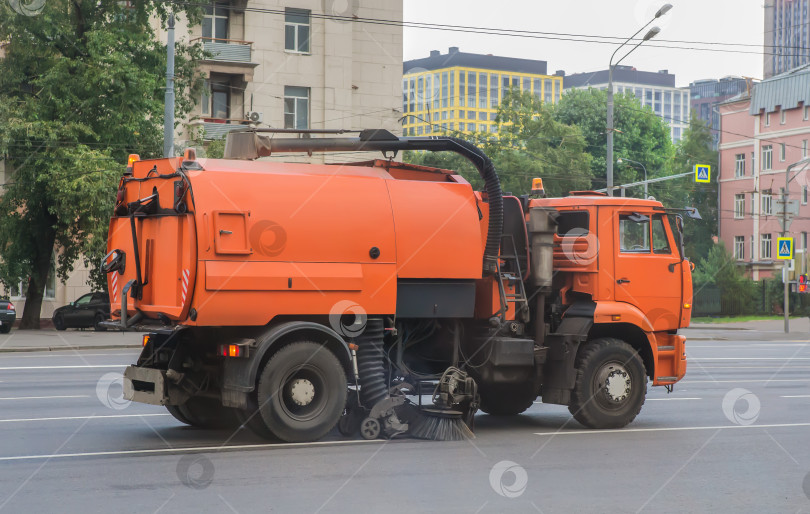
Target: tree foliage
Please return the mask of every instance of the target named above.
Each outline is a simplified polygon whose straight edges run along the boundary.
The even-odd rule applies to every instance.
[[[643,163],[647,170],[649,179],[670,174],[670,162],[673,152],[669,126],[648,107],[642,107],[633,94],[614,94],[614,160],[622,157]],[[587,151],[592,156],[591,167],[595,189],[606,187],[606,155],[607,97],[606,91],[595,89],[567,91],[553,110],[554,118],[560,122],[578,127],[585,138]],[[622,165],[614,164],[614,186],[644,180],[643,169],[629,163]],[[643,187],[637,187],[627,191],[628,196],[643,196]]]
[[[498,108],[496,119],[499,134],[477,133],[471,137],[493,161],[500,177],[503,190],[518,195],[530,192],[532,177],[543,177],[546,190],[552,196],[564,195],[573,190],[587,189],[591,187],[590,156],[586,151],[586,142],[579,130],[554,119],[551,107],[541,102],[536,96],[529,93],[512,90],[505,95]],[[481,187],[482,183],[474,167],[462,157],[446,153],[410,152],[405,157],[408,162],[457,170],[476,187]]]
[[[56,254],[58,276],[64,281],[82,254],[94,270],[105,250],[106,232],[117,182],[128,152],[148,157],[160,156],[162,146],[163,94],[165,70],[165,46],[159,43],[150,21],[166,21],[168,4],[158,1],[120,2],[116,0],[47,0],[40,11],[21,14],[11,8],[11,2],[0,2],[0,41],[6,42],[0,65],[0,156],[4,156],[7,181],[0,202],[0,277],[6,287],[27,280],[22,328],[38,328],[41,303],[48,272]],[[194,62],[201,54],[200,48],[178,45],[176,63],[178,116],[191,109],[193,88],[199,87]],[[105,287],[97,270],[92,275],[95,287]],[[185,14],[194,20],[201,13],[191,10]]]

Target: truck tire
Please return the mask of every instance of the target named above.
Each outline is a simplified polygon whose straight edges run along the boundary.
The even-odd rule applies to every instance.
[[[337,423],[345,408],[347,389],[347,383],[343,367],[335,355],[324,346],[310,341],[302,341],[287,345],[274,354],[264,367],[258,380],[257,397],[259,413],[269,433],[285,442],[305,442],[318,440],[329,432]]]
[[[513,387],[500,387],[490,388],[486,391],[482,389],[480,393],[480,404],[479,409],[486,414],[497,416],[514,416],[522,413],[532,406],[534,401],[539,394],[530,387]]]
[[[230,429],[239,427],[242,424],[237,415],[236,409],[224,406],[218,401],[212,398],[202,397],[192,397],[184,404],[177,406],[179,414],[185,419],[187,424],[195,427],[209,429]],[[174,416],[182,422],[184,420],[176,416]],[[170,409],[170,413],[174,415]]]
[[[167,411],[177,420],[184,424],[188,425],[192,425],[191,421],[183,415],[178,406],[174,405],[165,405]]]
[[[577,421],[589,428],[602,429],[610,429],[621,428],[632,422],[643,406],[646,394],[647,378],[645,367],[637,351],[620,339],[604,337],[588,342],[581,347],[576,362],[576,379],[569,408],[570,412]]]

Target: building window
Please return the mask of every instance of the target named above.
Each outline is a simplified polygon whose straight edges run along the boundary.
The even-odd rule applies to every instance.
[[[753,260],[755,257],[754,251],[755,249],[755,237],[752,235],[750,239],[750,251],[751,259]]]
[[[459,106],[465,106],[465,102],[466,92],[465,88],[466,72],[460,70],[459,75]]]
[[[761,238],[760,259],[771,259],[771,234],[762,234]]]
[[[285,8],[285,50],[293,52],[306,53],[310,53],[310,10],[291,8]]]
[[[802,205],[806,205],[808,202],[808,188],[807,184],[802,186],[801,201]]]
[[[763,215],[772,215],[772,208],[773,204],[771,190],[767,190],[762,192],[761,199],[761,210]]]
[[[804,106],[803,111],[803,120],[807,120],[810,119],[810,106]]]
[[[784,162],[786,158],[786,147],[785,143],[781,143],[780,146],[780,162]]]
[[[770,113],[766,113],[765,120],[765,127],[770,126]]]
[[[284,127],[296,129],[309,129],[309,116],[310,88],[306,87],[289,86],[285,86],[284,91]]]
[[[806,140],[802,140],[801,151],[802,158],[806,158],[807,156],[808,140],[804,139]]]
[[[202,94],[201,103],[201,111],[204,116],[222,120],[226,120],[230,118],[230,84],[224,81],[212,79],[205,82],[205,86]]]
[[[490,107],[493,108],[497,107],[499,100],[499,82],[497,73],[490,75]]]
[[[762,155],[761,162],[763,171],[767,171],[772,169],[772,145],[764,145],[762,148]]]
[[[550,80],[544,80],[544,103],[552,103],[553,93],[553,82]]]
[[[745,197],[744,193],[742,194],[735,194],[734,213],[734,218],[743,218],[745,210]]]
[[[745,154],[735,154],[735,177],[743,177],[745,174]]]
[[[785,124],[786,122],[786,111],[784,110],[780,110],[780,124]]]
[[[443,71],[442,76],[442,87],[441,98],[442,108],[448,108],[448,73]]]
[[[206,39],[228,39],[228,26],[229,2],[215,2],[204,7],[205,12],[202,27],[202,37]]]
[[[801,232],[801,248],[806,250],[807,248],[807,244],[808,240],[807,236],[807,232]]]
[[[477,76],[475,72],[468,72],[467,81],[467,107],[476,107],[476,98],[475,100],[476,92],[476,80]]]
[[[734,236],[734,257],[738,260],[744,260],[744,236]]]

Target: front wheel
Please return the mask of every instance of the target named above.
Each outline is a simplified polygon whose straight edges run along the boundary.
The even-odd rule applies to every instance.
[[[345,408],[347,391],[347,384],[344,370],[336,356],[323,345],[308,341],[303,341],[290,344],[282,348],[267,362],[259,378],[256,397],[259,414],[267,432],[286,442],[305,442],[317,440],[327,434],[337,423]],[[262,431],[256,431],[261,435],[267,435]]]
[[[602,429],[621,428],[630,423],[640,411],[645,400],[647,380],[645,368],[638,352],[625,342],[614,338],[600,338],[587,343],[580,349],[576,365],[576,379],[569,410],[577,421],[590,428]]]

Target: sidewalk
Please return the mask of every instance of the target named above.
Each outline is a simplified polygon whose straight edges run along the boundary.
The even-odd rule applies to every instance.
[[[810,319],[803,317],[801,318],[790,318],[789,323],[790,333],[784,333],[784,319],[721,323],[692,323],[689,328],[679,331],[689,339],[699,340],[711,339],[726,340],[730,339],[751,340],[758,339],[766,341],[771,340],[810,340]]]
[[[14,328],[10,333],[0,335],[0,353],[8,352],[52,351],[102,349],[140,348],[143,334],[135,332],[96,332],[92,330],[80,330],[70,329],[63,331],[57,331],[53,329],[29,330],[21,330]]]

